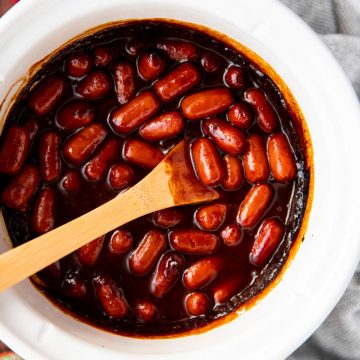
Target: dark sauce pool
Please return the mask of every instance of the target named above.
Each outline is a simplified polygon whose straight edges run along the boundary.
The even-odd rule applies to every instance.
[[[10,113],[3,134],[14,124],[24,125],[30,120],[35,120],[40,128],[33,139],[26,163],[39,167],[38,140],[42,133],[50,129],[55,131],[61,138],[61,147],[77,130],[61,130],[55,123],[56,112],[65,104],[80,95],[75,93],[75,88],[82,78],[68,76],[65,67],[66,59],[73,54],[84,53],[94,59],[94,50],[98,45],[105,46],[112,54],[111,61],[105,66],[91,65],[91,70],[101,69],[113,79],[115,63],[126,60],[134,66],[136,95],[152,87],[156,81],[145,81],[137,72],[138,59],[145,50],[155,50],[166,59],[166,67],[159,77],[162,78],[179,64],[164,52],[156,49],[158,42],[164,39],[189,41],[195,44],[198,50],[198,57],[191,60],[201,72],[201,82],[186,92],[186,96],[206,88],[224,87],[224,73],[231,64],[239,65],[246,73],[246,85],[239,90],[230,89],[236,102],[243,101],[244,91],[254,87],[262,90],[276,112],[280,126],[276,129],[286,134],[296,160],[297,174],[295,179],[287,183],[280,183],[270,175],[267,181],[274,188],[274,195],[271,202],[262,218],[275,218],[285,225],[285,236],[271,258],[264,266],[255,266],[249,260],[249,254],[261,222],[250,228],[241,228],[243,238],[239,245],[228,247],[221,242],[216,254],[224,259],[225,264],[211,283],[198,290],[207,296],[211,304],[210,310],[204,315],[192,316],[186,310],[185,299],[192,291],[186,289],[180,276],[171,290],[161,299],[156,298],[148,292],[155,265],[144,277],[131,274],[128,264],[129,255],[149,230],[158,229],[168,235],[173,229],[162,229],[154,223],[153,214],[135,220],[121,228],[130,231],[134,241],[132,249],[124,254],[114,254],[109,251],[108,243],[111,233],[106,235],[102,248],[94,264],[89,266],[81,262],[75,252],[38,274],[34,279],[34,284],[53,302],[79,319],[115,333],[131,335],[166,335],[179,333],[204,326],[216,319],[221,318],[248,302],[268,286],[279,273],[299,232],[307,202],[310,176],[306,166],[304,147],[284,98],[272,80],[235,49],[203,32],[175,24],[157,21],[139,21],[108,28],[69,45],[47,62],[22,92]],[[107,176],[96,182],[87,181],[82,166],[76,166],[64,158],[62,153],[60,178],[50,183],[42,181],[25,210],[19,211],[3,206],[3,212],[11,240],[15,247],[37,236],[29,224],[36,195],[43,187],[51,187],[56,194],[55,228],[106,202],[125,189],[115,190],[109,184]],[[54,74],[67,78],[68,86],[53,110],[44,116],[36,116],[29,108],[27,98],[35,83]],[[129,306],[129,313],[121,319],[109,316],[100,304],[93,279],[99,276],[105,276],[112,279],[121,288]],[[89,100],[95,108],[95,121],[107,127],[107,139],[116,138],[122,144],[124,137],[141,138],[137,130],[127,135],[116,134],[110,127],[108,122],[109,114],[120,105],[113,87],[108,95],[95,100]],[[211,232],[218,235],[227,224],[236,224],[236,216],[239,206],[253,184],[245,180],[237,190],[229,191],[219,186],[220,202],[227,204],[228,209],[225,221],[219,230]],[[165,154],[184,137],[191,141],[202,136],[201,121],[188,121],[184,130],[177,136],[151,143]],[[238,279],[236,288],[224,303],[214,303],[213,294],[217,285],[233,277]],[[135,315],[134,304],[140,300],[149,300],[157,309],[157,315],[149,322],[140,321]],[[81,189],[75,193],[67,193],[60,185],[62,177],[70,168],[81,174]],[[199,205],[181,207],[182,219],[177,228],[198,228],[193,216]],[[201,64],[202,55],[209,51],[216,54],[219,60],[218,68],[213,72],[205,72]],[[250,134],[260,134],[265,144],[268,135],[259,128],[257,121],[252,121],[251,127],[242,130],[246,137]],[[156,114],[180,108],[182,96],[166,103],[161,102],[161,108]],[[149,173],[149,169],[129,163],[135,175],[132,185]],[[73,278],[80,279],[82,285],[81,296],[70,294],[68,290]],[[206,255],[185,255],[185,268]],[[122,152],[118,151],[108,166],[124,161]],[[1,175],[1,190],[6,187],[11,179],[9,175]],[[216,116],[226,121],[227,110]],[[164,251],[171,249],[169,242]]]

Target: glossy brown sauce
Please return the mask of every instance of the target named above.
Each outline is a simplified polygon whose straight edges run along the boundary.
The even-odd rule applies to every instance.
[[[263,91],[276,111],[282,130],[290,141],[298,171],[296,179],[284,184],[276,182],[270,174],[268,181],[274,188],[274,196],[265,217],[275,217],[286,225],[286,232],[283,240],[270,261],[263,267],[253,265],[249,260],[249,255],[259,224],[249,229],[241,229],[243,236],[241,243],[233,248],[221,244],[216,253],[225,260],[226,265],[219,273],[215,281],[201,290],[211,298],[213,287],[224,280],[236,276],[239,280],[237,291],[229,300],[221,304],[212,303],[213,307],[205,316],[190,316],[183,305],[189,292],[180,278],[169,293],[162,299],[154,299],[149,293],[149,285],[153,271],[144,276],[136,276],[129,271],[128,264],[129,253],[119,255],[111,254],[108,249],[109,233],[99,256],[94,266],[85,266],[80,263],[75,253],[60,260],[59,272],[55,274],[48,270],[39,272],[37,285],[52,301],[79,319],[107,330],[126,335],[165,335],[179,333],[204,326],[228,314],[251,300],[270,284],[280,271],[299,232],[307,202],[310,176],[304,153],[304,144],[296,130],[292,116],[282,95],[272,80],[241,54],[231,47],[202,32],[178,25],[159,22],[141,21],[103,30],[72,44],[57,54],[40,70],[21,94],[8,117],[4,132],[12,124],[23,124],[30,119],[36,119],[27,106],[27,96],[34,83],[46,76],[64,73],[64,61],[70,55],[79,51],[84,51],[91,55],[95,46],[104,45],[111,49],[113,56],[112,61],[103,69],[111,76],[116,61],[125,59],[136,66],[137,56],[130,56],[126,50],[129,42],[138,39],[145,44],[139,53],[148,49],[155,49],[157,41],[165,38],[187,40],[197,45],[202,53],[208,50],[215,52],[221,60],[218,70],[211,73],[202,72],[202,82],[188,92],[193,93],[202,89],[224,85],[223,75],[229,64],[236,64],[245,69],[247,77],[247,88],[256,87]],[[101,308],[93,286],[93,279],[100,274],[105,274],[119,282],[131,309],[137,299],[149,299],[156,304],[159,316],[153,321],[146,323],[138,321],[132,311],[123,319],[110,318]],[[110,188],[106,178],[92,184],[82,178],[81,191],[72,195],[60,191],[58,182],[51,185],[56,192],[56,207],[55,226],[59,226],[83,214],[116,196],[119,192]],[[11,240],[15,246],[23,243],[35,237],[29,226],[31,211],[19,212],[4,207],[3,211]],[[252,185],[245,180],[238,190],[226,191],[218,187],[221,202],[228,204],[227,218],[223,226],[234,223],[239,205]],[[55,111],[38,121],[40,127],[32,146],[27,162],[38,166],[37,142],[42,131],[53,128],[60,136],[63,145],[73,132],[59,130],[54,121]],[[166,153],[183,138],[191,142],[202,135],[200,121],[189,121],[181,135],[153,143]],[[87,292],[85,297],[78,299],[67,295],[62,286],[65,276],[70,273],[76,273],[85,281]],[[133,235],[134,249],[146,232],[156,227],[151,214],[142,218],[135,220],[123,227]],[[108,96],[92,102],[96,109],[96,121],[106,125],[110,112],[120,104],[112,91]],[[198,204],[181,207],[183,218],[178,228],[195,228],[194,212],[199,208]],[[74,97],[74,89],[80,79],[69,77],[70,85],[57,109]],[[153,84],[136,76],[135,86],[137,93],[151,88]],[[267,136],[254,121],[244,134],[258,134],[265,140]],[[160,112],[178,109],[182,98],[163,104]],[[135,173],[136,182],[145,176],[150,170],[131,165]],[[62,159],[62,174],[73,168],[82,173],[81,167],[75,167]],[[185,255],[185,268],[202,256]],[[178,63],[168,59],[165,72],[161,76],[171,71]],[[5,188],[10,178],[1,174],[1,189]],[[242,99],[244,92],[231,90],[236,100]],[[114,159],[113,163],[124,161],[120,151]],[[120,136],[108,131],[108,138]],[[193,62],[201,69],[200,59]],[[130,137],[140,138],[136,131]],[[225,119],[225,112],[217,116]]]

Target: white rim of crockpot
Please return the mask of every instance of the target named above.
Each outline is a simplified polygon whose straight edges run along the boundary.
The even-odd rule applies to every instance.
[[[293,263],[286,272],[282,281],[262,302],[243,316],[247,317],[252,316],[252,320],[260,325],[262,319],[255,316],[286,287],[289,297],[296,296],[314,308],[311,314],[296,309],[303,318],[297,317],[302,327],[298,328],[289,322],[297,318],[294,314],[290,314],[287,325],[271,333],[271,344],[264,342],[264,349],[255,348],[247,358],[258,359],[261,355],[278,359],[287,356],[318,327],[338,301],[348,284],[360,258],[359,230],[356,232],[356,212],[350,213],[351,204],[357,204],[360,198],[355,182],[358,177],[360,170],[350,168],[349,159],[355,160],[359,150],[356,142],[359,126],[360,113],[357,99],[345,75],[328,50],[313,33],[300,19],[279,3],[274,1],[256,0],[250,4],[245,1],[222,0],[220,5],[214,0],[191,4],[191,0],[183,0],[184,8],[191,6],[196,14],[206,17],[206,13],[214,15],[214,28],[231,36],[238,31],[242,42],[270,63],[289,86],[303,111],[306,119],[312,119],[316,115],[307,112],[311,109],[311,101],[324,101],[323,105],[327,107],[326,111],[318,110],[317,114],[320,120],[332,113],[335,123],[329,122],[328,126],[337,127],[328,129],[322,124],[325,134],[329,133],[329,138],[334,138],[334,132],[343,146],[334,157],[334,166],[338,166],[343,171],[338,176],[346,179],[346,187],[336,188],[341,179],[329,179],[331,193],[326,194],[316,185],[323,184],[320,159],[319,139],[313,137],[315,156],[315,192],[313,213],[320,214],[319,208],[326,210],[324,206],[331,206],[331,202],[321,205],[318,199],[326,200],[326,195],[335,199],[336,204],[349,205],[344,209],[335,209],[339,224],[329,223],[329,233],[337,234],[342,226],[342,240],[348,248],[331,253],[334,258],[323,283],[314,288],[310,278],[302,281],[300,274],[294,277],[294,270],[301,262],[304,266],[318,262],[319,266],[326,261],[321,254],[310,254],[306,250],[316,239],[311,238],[311,229],[315,219],[310,215],[309,229]],[[43,0],[23,0],[0,20],[0,42],[8,36],[10,40],[19,24],[25,24],[33,20],[39,8],[56,6],[60,1],[47,2]],[[37,359],[42,357],[38,344],[27,344],[19,335],[14,333],[1,320],[0,329],[1,338],[22,355],[27,358]],[[251,20],[239,15],[239,19],[243,20],[246,33],[236,27],[237,21],[235,15],[225,11],[226,6],[237,7],[245,12],[258,10],[259,14]],[[233,337],[219,346],[212,346],[207,351],[214,357],[224,353],[224,344],[230,351],[234,349]],[[327,102],[323,100],[334,100],[334,82],[337,89],[341,89],[341,107],[335,102]],[[143,0],[135,3],[148,4],[155,6],[170,6],[164,2]],[[346,119],[347,132],[342,128],[340,120],[340,109]],[[172,358],[191,354],[180,349],[179,353],[171,354]],[[83,338],[76,338],[76,342],[81,346],[90,346]],[[291,35],[297,32],[296,43],[285,34],[288,28]],[[167,354],[149,354],[147,358],[167,357]],[[121,357],[130,358],[141,354],[122,353]],[[31,288],[29,284],[20,284],[21,290]],[[234,321],[226,326],[239,330]],[[222,30],[223,20],[227,20],[226,28],[230,31]],[[95,1],[78,1],[85,5]],[[203,343],[198,336],[193,342]],[[266,329],[260,329],[262,339]],[[311,135],[313,122],[309,121]],[[325,148],[327,139],[322,138]],[[286,54],[291,61],[286,62]],[[115,355],[113,351],[107,350],[110,354]],[[259,42],[267,45],[260,47]],[[78,324],[81,329],[86,325]],[[122,5],[128,1],[119,1]],[[298,81],[301,75],[304,81]],[[317,296],[309,295],[313,291]],[[286,344],[281,343],[285,337]],[[8,291],[16,292],[17,288]],[[283,300],[288,298],[282,294]],[[310,72],[304,73],[304,68]],[[191,351],[194,355],[199,352]],[[295,279],[299,282],[291,283]],[[310,74],[313,78],[307,79]],[[201,349],[203,355],[205,350]]]

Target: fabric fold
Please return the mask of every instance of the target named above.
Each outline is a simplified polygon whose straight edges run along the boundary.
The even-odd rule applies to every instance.
[[[360,100],[360,14],[348,0],[280,0],[299,16],[318,33],[323,42],[327,45],[346,73]],[[287,360],[360,360],[360,265],[348,288],[338,304],[321,326],[299,349],[290,356]]]

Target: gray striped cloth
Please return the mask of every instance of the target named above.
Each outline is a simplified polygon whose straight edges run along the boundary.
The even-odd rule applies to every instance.
[[[353,6],[349,0],[280,0],[297,14],[320,35],[319,36],[330,49],[343,68],[352,83],[360,100],[360,14]],[[350,285],[335,309],[316,332],[294,353],[287,360],[360,360],[360,264]],[[360,0],[351,0],[356,2]]]

